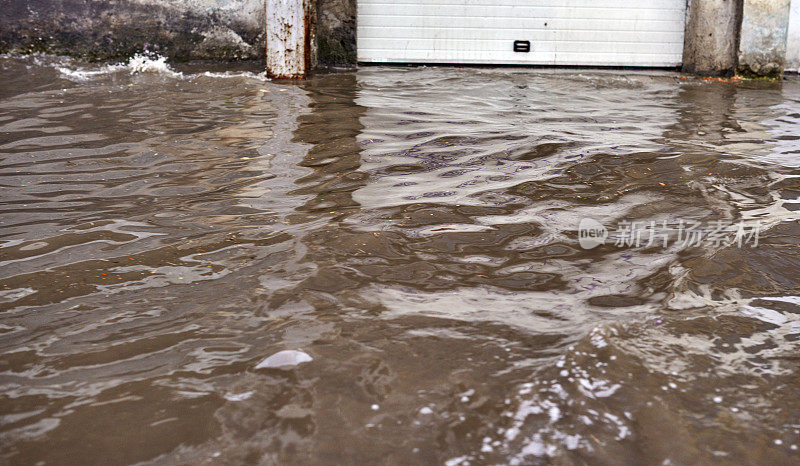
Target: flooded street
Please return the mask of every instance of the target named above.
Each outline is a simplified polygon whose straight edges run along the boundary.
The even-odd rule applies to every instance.
[[[607,464],[796,463],[800,461],[800,110],[800,85],[795,82],[708,82],[670,72],[434,67],[363,67],[356,72],[320,73],[303,82],[270,82],[255,70],[226,72],[141,59],[124,66],[92,65],[49,56],[4,58],[0,66],[0,462],[16,464],[156,463],[161,464]],[[655,243],[582,248],[577,227],[584,217],[603,223],[612,238],[621,222],[760,224],[757,245]],[[296,365],[275,366],[267,358],[284,350],[295,350]]]

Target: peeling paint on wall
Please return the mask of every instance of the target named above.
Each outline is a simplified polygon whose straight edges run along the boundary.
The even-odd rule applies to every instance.
[[[269,0],[266,6],[266,63],[268,75],[273,78],[291,79],[304,78],[310,65],[310,33],[309,0]]]

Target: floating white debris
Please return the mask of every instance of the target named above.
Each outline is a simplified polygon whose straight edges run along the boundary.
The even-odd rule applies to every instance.
[[[723,400],[724,399],[720,396],[715,396],[713,399],[714,402],[717,403],[721,403]]]
[[[376,404],[372,404],[374,405],[371,405],[371,409],[373,410],[377,410],[379,409],[379,405]]]
[[[286,366],[293,366],[314,360],[311,356],[301,351],[293,350],[285,350],[274,354],[261,361],[256,367],[256,369],[271,368],[276,368]]]
[[[421,408],[419,411],[420,414],[424,414],[425,415],[434,413],[430,407],[424,406],[426,407]]]

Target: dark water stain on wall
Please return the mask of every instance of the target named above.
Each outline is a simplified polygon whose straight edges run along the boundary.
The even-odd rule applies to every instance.
[[[203,0],[189,6],[182,2],[171,0],[153,0],[148,2],[88,0],[3,0],[0,18],[0,52],[41,52],[79,56],[100,60],[127,57],[146,51],[157,53],[172,59],[255,59],[264,57],[264,17],[263,2],[258,0],[238,0],[231,2]]]
[[[126,58],[146,51],[159,54],[173,60],[193,60],[200,59],[233,60],[263,59],[265,55],[264,0],[201,0],[190,5],[176,0],[115,1],[99,0],[3,0],[0,18],[0,52],[34,53],[39,52],[83,57],[95,60]],[[310,0],[311,67],[352,66],[356,65],[356,2],[352,0]]]
[[[319,0],[314,3],[316,23],[314,27],[315,45],[315,54],[313,59],[316,66],[353,66],[357,63],[356,44],[356,23],[357,19],[356,4],[355,0]]]

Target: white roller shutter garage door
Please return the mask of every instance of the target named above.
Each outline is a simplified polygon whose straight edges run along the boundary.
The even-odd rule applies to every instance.
[[[396,2],[385,0],[358,0],[358,58],[359,62],[395,63],[514,64],[671,67],[680,65],[682,56],[686,0],[403,0]]]

